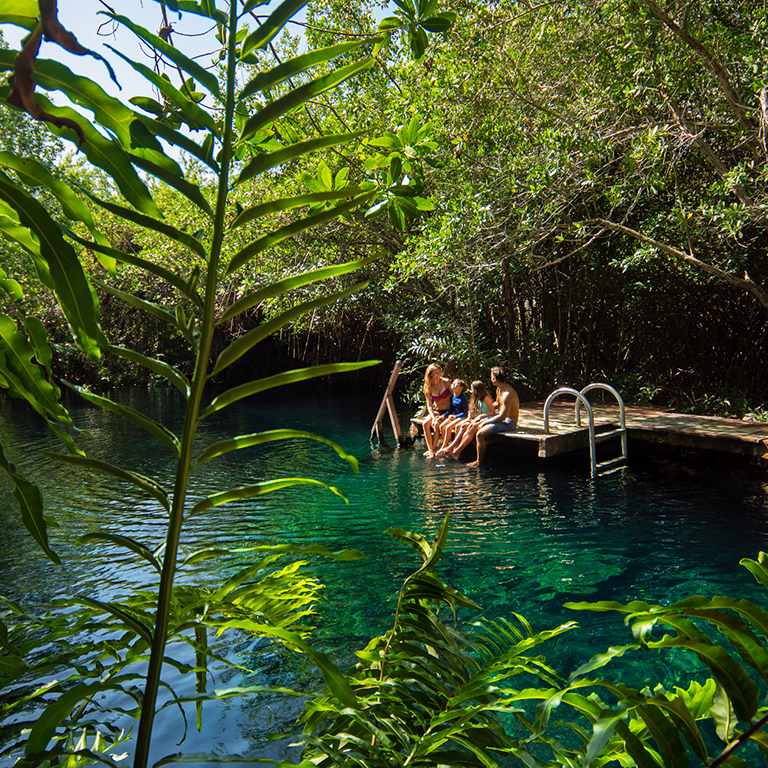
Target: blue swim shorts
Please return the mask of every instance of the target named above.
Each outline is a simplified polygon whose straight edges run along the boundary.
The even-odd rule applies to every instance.
[[[491,428],[494,434],[506,433],[507,432],[515,431],[517,426],[515,422],[508,418],[501,422],[494,422],[489,425]]]

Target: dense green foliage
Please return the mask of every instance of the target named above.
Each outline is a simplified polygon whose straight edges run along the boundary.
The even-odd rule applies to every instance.
[[[545,393],[556,385],[608,378],[630,397],[660,397],[688,408],[712,395],[730,398],[733,412],[743,411],[742,398],[764,399],[765,338],[760,332],[767,305],[764,219],[764,57],[766,28],[763,6],[751,2],[659,5],[652,1],[587,4],[561,2],[524,9],[515,3],[470,5],[450,46],[429,73],[431,108],[426,113],[442,130],[442,144],[456,147],[434,179],[439,213],[409,243],[397,261],[407,284],[426,279],[442,299],[430,319],[435,343],[456,356],[476,348],[508,361],[536,393]]]
[[[59,22],[55,1],[15,0],[0,6],[0,22],[28,30],[19,51],[0,50],[0,65],[9,75],[0,95],[6,106],[26,113],[84,156],[87,165],[50,164],[59,142],[11,142],[0,155],[0,233],[12,246],[0,282],[7,312],[0,315],[0,386],[38,411],[67,451],[51,456],[79,471],[101,473],[135,487],[152,502],[165,522],[165,541],[139,540],[114,529],[89,533],[81,543],[116,548],[135,558],[149,576],[133,593],[109,599],[65,600],[52,615],[25,620],[21,607],[8,603],[9,625],[0,624],[9,749],[22,750],[26,765],[112,761],[105,753],[125,740],[103,712],[118,709],[139,720],[131,745],[135,767],[147,765],[156,711],[182,701],[165,680],[167,667],[196,678],[196,702],[231,694],[208,691],[207,663],[220,660],[208,638],[233,629],[267,637],[309,654],[332,685],[344,677],[303,640],[305,618],[318,588],[296,562],[278,569],[275,559],[296,549],[284,544],[214,588],[198,587],[188,568],[231,553],[220,546],[189,552],[183,536],[184,520],[230,502],[299,485],[340,492],[318,479],[291,476],[266,479],[198,498],[188,489],[194,469],[231,451],[280,440],[316,440],[329,446],[356,471],[358,461],[328,439],[288,428],[242,435],[202,445],[197,432],[202,420],[253,394],[282,385],[375,365],[371,360],[303,367],[224,388],[213,398],[209,386],[241,358],[292,321],[347,297],[365,284],[347,282],[346,276],[369,262],[331,257],[319,264],[296,263],[290,271],[269,267],[269,251],[293,236],[381,201],[385,210],[407,197],[414,214],[427,205],[394,158],[358,175],[337,174],[328,186],[323,165],[317,175],[324,187],[296,195],[268,182],[271,172],[284,164],[311,168],[309,156],[320,148],[359,152],[376,137],[359,131],[326,132],[291,124],[307,103],[374,65],[378,54],[399,30],[419,57],[427,43],[427,26],[445,32],[454,17],[437,11],[436,2],[402,6],[402,17],[388,17],[374,32],[342,45],[304,51],[277,63],[261,57],[304,2],[286,0],[264,17],[251,16],[257,2],[234,2],[224,11],[213,3],[165,2],[162,8],[204,17],[217,37],[220,71],[208,70],[165,40],[110,10],[107,16],[133,33],[184,78],[178,87],[162,73],[113,49],[154,87],[159,100],[137,95],[127,103],[109,95],[99,82],[42,55],[41,43],[93,58],[113,77],[107,60],[83,47]],[[106,354],[141,367],[180,391],[187,405],[179,433],[142,413],[70,382],[85,400],[133,422],[166,447],[176,467],[172,489],[138,472],[86,455],[76,444],[76,426],[60,400],[50,333],[67,331],[68,345],[96,366]],[[12,482],[24,525],[55,564],[59,559],[50,546],[40,491],[0,452],[0,465]],[[99,311],[99,293],[105,310],[113,300],[128,308],[118,316],[142,315],[136,326],[110,328]],[[272,313],[259,313],[246,332],[223,334],[219,331],[271,301]],[[180,643],[192,646],[195,664],[181,663],[171,649]],[[89,116],[41,93],[60,92]],[[353,551],[334,555],[321,546],[309,549],[331,557],[357,557]],[[103,694],[122,694],[121,704],[104,703]],[[162,352],[172,344],[184,349],[168,360]],[[40,677],[54,671],[63,676],[40,685]],[[57,318],[47,326],[41,319],[50,307]],[[308,285],[322,288],[311,296],[301,295]],[[34,725],[24,719],[32,706]]]
[[[768,722],[768,708],[762,705],[768,683],[768,612],[751,602],[723,597],[708,599],[695,595],[665,608],[636,601],[625,606],[614,602],[569,605],[578,610],[614,611],[627,617],[635,642],[611,647],[565,677],[546,663],[546,643],[577,627],[573,622],[538,633],[521,616],[514,615],[515,621],[456,623],[457,608],[479,608],[434,574],[446,541],[447,517],[432,544],[417,534],[395,529],[387,532],[415,548],[424,559],[420,569],[404,580],[392,630],[360,652],[345,698],[332,690],[308,704],[304,717],[308,756],[320,766],[497,766],[652,766],[725,765],[742,768],[748,764],[738,753],[751,745],[750,759],[768,754],[768,740],[762,729]],[[610,668],[627,661],[636,650],[687,654],[691,674],[671,691],[653,683],[641,691],[616,681]],[[758,561],[742,561],[760,583],[768,588],[768,559],[763,552]],[[439,617],[440,606],[450,608],[451,623]]]
[[[693,596],[667,607],[641,603],[574,604],[570,608],[619,612],[631,626],[634,643],[610,648],[566,677],[549,666],[538,648],[573,625],[537,632],[526,621],[458,624],[457,609],[477,607],[435,575],[449,527],[447,517],[433,542],[403,530],[389,532],[421,553],[423,563],[401,589],[391,632],[370,642],[348,675],[310,645],[306,623],[318,584],[284,555],[359,556],[277,545],[214,589],[188,577],[188,567],[232,554],[223,548],[186,551],[183,522],[223,504],[296,485],[339,491],[316,478],[278,477],[194,499],[188,488],[193,469],[232,451],[288,438],[320,440],[356,470],[356,460],[325,438],[293,430],[258,432],[204,445],[197,435],[201,421],[244,397],[284,384],[367,367],[374,361],[336,362],[352,343],[356,357],[381,330],[410,341],[412,355],[453,355],[467,368],[504,356],[535,389],[560,376],[622,375],[646,393],[672,374],[657,350],[675,340],[634,331],[636,314],[647,319],[649,302],[670,323],[664,303],[712,290],[711,276],[744,290],[739,299],[764,312],[761,202],[762,112],[744,105],[765,96],[761,78],[763,17],[757,5],[675,8],[679,23],[655,4],[465,6],[460,44],[429,46],[428,34],[448,32],[454,19],[433,0],[396,2],[398,13],[374,23],[371,8],[350,4],[309,9],[305,30],[309,48],[279,33],[303,3],[289,0],[255,20],[256,4],[168,0],[163,6],[209,19],[222,46],[216,75],[132,20],[108,13],[184,74],[177,85],[141,61],[129,62],[157,91],[125,102],[108,96],[96,81],[38,54],[42,39],[89,56],[60,26],[51,0],[5,0],[0,21],[29,29],[21,52],[0,51],[9,78],[0,99],[35,118],[88,160],[60,162],[57,140],[7,145],[0,155],[0,231],[12,246],[0,282],[7,311],[0,316],[0,385],[42,414],[67,451],[53,457],[69,466],[129,483],[149,498],[166,524],[164,542],[141,541],[114,530],[89,533],[82,543],[116,548],[135,558],[148,577],[134,592],[108,600],[65,600],[49,615],[30,617],[9,601],[0,628],[0,669],[8,752],[23,751],[23,766],[107,763],[128,739],[136,768],[147,765],[157,708],[196,702],[200,727],[204,701],[231,695],[295,692],[263,688],[209,691],[207,665],[228,663],[209,640],[233,629],[272,639],[311,656],[328,687],[306,706],[303,766],[633,765],[746,764],[734,751],[750,746],[765,753],[768,613],[744,600]],[[167,448],[175,465],[174,487],[82,453],[60,394],[50,333],[68,334],[67,346],[97,367],[107,353],[180,390],[188,404],[181,432],[83,387],[74,386],[86,400],[136,423]],[[696,677],[675,690],[634,689],[593,673],[636,651],[689,652],[702,663]],[[309,366],[239,381],[232,368],[274,334],[329,338],[330,327],[366,329],[333,352],[313,343]],[[0,465],[12,482],[24,525],[55,564],[39,492],[0,451]],[[195,678],[195,695],[179,697],[166,680],[168,667]],[[374,294],[347,277],[360,269],[385,282]],[[109,721],[115,711],[140,721],[129,738]],[[89,116],[44,96],[37,87],[66,95]],[[768,587],[768,559],[744,563]],[[194,664],[175,659],[175,646],[192,648]],[[439,616],[439,606],[450,608],[453,625]],[[212,400],[210,383],[226,384]]]
[[[765,23],[763,6],[750,0],[723,5],[610,2],[590,6],[563,0],[529,9],[509,1],[492,5],[463,2],[457,27],[415,63],[407,54],[417,38],[395,37],[371,68],[308,101],[281,121],[278,134],[255,133],[264,148],[302,135],[371,132],[345,147],[318,147],[313,165],[298,157],[248,181],[232,198],[245,208],[272,187],[297,200],[315,194],[314,213],[332,204],[322,198],[356,183],[377,182],[379,194],[368,206],[302,231],[253,257],[260,271],[227,276],[219,285],[221,307],[266,274],[274,278],[327,264],[330,253],[342,260],[385,254],[364,270],[371,288],[290,321],[257,360],[250,355],[218,377],[232,382],[285,367],[362,357],[405,361],[402,384],[429,359],[457,359],[461,373],[472,379],[491,364],[505,363],[515,372],[522,395],[546,395],[557,385],[584,385],[595,379],[612,381],[629,400],[672,403],[680,409],[737,415],[759,408],[766,396],[763,373],[768,357],[763,328],[766,313],[765,166]],[[309,4],[306,19],[244,66],[291,59],[303,45],[336,46],[358,41],[378,27],[377,7],[361,2]],[[63,319],[50,310],[46,321],[56,340],[53,369],[79,381],[145,382],[149,374],[109,359],[100,368],[71,353]],[[105,326],[113,338],[141,339],[141,348],[183,366],[183,342],[171,335],[159,342],[154,321],[103,296]],[[186,257],[177,246],[165,247],[134,223],[102,211],[93,213],[113,246],[173,267]],[[204,221],[185,193],[154,180],[152,192],[174,226],[194,233]],[[214,351],[285,308],[281,299],[269,299],[217,328]],[[161,303],[168,297],[161,280],[124,268],[117,282]],[[70,160],[54,169],[101,197],[110,196],[109,182]],[[210,169],[197,157],[188,172],[202,190],[211,188]],[[266,212],[261,223],[276,227],[289,221],[290,209]],[[160,115],[172,107],[144,96],[136,104]],[[234,147],[241,161],[256,151],[247,141]],[[437,15],[427,27],[443,31],[447,20]],[[244,236],[259,233],[253,221],[240,227]],[[242,113],[255,99],[249,94],[236,108]],[[380,374],[361,374],[380,387]],[[338,51],[342,61],[351,62],[352,51]],[[301,291],[310,301],[317,292],[309,286]]]
[[[610,2],[586,4],[564,1],[527,8],[515,3],[465,3],[450,44],[410,77],[418,108],[436,126],[441,165],[427,179],[437,210],[424,227],[414,228],[396,256],[390,294],[397,331],[414,356],[456,357],[476,372],[493,360],[506,361],[517,373],[524,392],[546,394],[556,386],[612,380],[630,399],[672,401],[681,408],[721,409],[738,415],[764,400],[766,282],[765,197],[765,11],[759,2],[701,3]]]

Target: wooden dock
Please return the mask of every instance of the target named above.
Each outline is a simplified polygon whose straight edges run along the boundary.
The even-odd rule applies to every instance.
[[[630,458],[637,447],[647,451],[652,445],[703,454],[729,456],[768,469],[768,423],[683,414],[649,406],[624,406]],[[576,424],[574,402],[561,400],[551,405],[549,419],[550,433],[544,433],[543,402],[521,404],[518,431],[496,436],[494,442],[504,440],[519,444],[534,443],[537,447],[537,455],[542,458],[588,448],[589,442],[586,411],[581,410],[581,429]],[[592,402],[596,433],[612,430],[618,426],[619,409],[617,404]]]
[[[488,444],[518,450],[541,459],[586,451],[590,453],[593,476],[599,467],[622,463],[634,454],[689,456],[720,460],[728,459],[740,466],[752,466],[768,472],[768,423],[677,413],[670,409],[650,406],[624,405],[624,430],[621,429],[621,395],[608,384],[594,383],[580,391],[561,387],[548,397],[548,429],[545,429],[545,402],[521,403],[517,431],[492,436]],[[380,445],[386,447],[383,435],[384,416],[388,412],[395,439],[402,448],[409,443],[403,440],[393,397],[393,390],[401,364],[398,360],[391,375],[371,433],[371,440],[377,439]],[[591,447],[586,392],[602,391],[607,401],[591,396],[588,401],[594,417],[594,443]],[[411,420],[410,441],[420,433],[424,411]],[[614,456],[596,462],[598,447],[603,454],[614,450]],[[576,398],[580,400],[580,423],[577,423]],[[614,443],[621,441],[617,459]]]

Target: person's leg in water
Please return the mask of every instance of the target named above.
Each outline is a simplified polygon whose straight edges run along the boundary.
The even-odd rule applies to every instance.
[[[474,467],[479,466],[485,454],[487,443],[487,437],[494,434],[493,423],[478,430],[476,434],[476,449],[477,455],[475,461],[469,463],[467,466]]]
[[[464,449],[471,443],[480,427],[483,426],[479,423],[470,424],[464,436],[459,444],[448,453],[453,459],[457,460]]]
[[[479,466],[484,457],[487,446],[487,439],[494,434],[500,434],[516,430],[516,423],[509,419],[499,422],[494,422],[483,427],[477,432],[476,439],[477,457],[475,461],[469,463],[467,466],[474,467]]]
[[[439,425],[440,415],[435,415],[429,417],[423,424],[424,437],[427,445],[427,451],[424,452],[424,456],[431,459],[434,455],[437,439],[439,435]]]
[[[443,424],[441,430],[441,435],[442,439],[441,444],[441,450],[447,445],[449,436],[454,428],[459,424],[463,422],[463,420],[455,416],[451,416],[446,419]],[[440,451],[436,451],[436,455],[441,453]],[[437,440],[435,444],[437,447]]]
[[[467,419],[460,420],[460,422],[455,431],[453,440],[450,444],[446,445],[436,452],[436,455],[445,455],[451,453],[453,449],[457,447],[466,433],[472,426],[472,421]]]

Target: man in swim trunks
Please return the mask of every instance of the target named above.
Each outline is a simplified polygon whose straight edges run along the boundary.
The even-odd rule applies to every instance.
[[[517,393],[507,382],[507,377],[503,368],[494,366],[491,370],[491,381],[497,390],[497,413],[487,418],[483,426],[477,431],[476,438],[477,458],[467,466],[478,466],[483,459],[487,445],[487,439],[492,435],[516,430],[519,417],[519,399]]]

